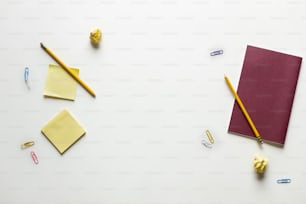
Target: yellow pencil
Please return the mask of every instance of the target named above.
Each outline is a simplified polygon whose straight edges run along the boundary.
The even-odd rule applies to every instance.
[[[257,138],[260,143],[262,144],[263,142],[258,131],[253,122],[246,109],[241,100],[239,96],[234,89],[234,88],[229,79],[227,76],[224,76],[226,82],[231,91],[235,98],[244,115],[248,122],[253,132]]]
[[[89,86],[85,84],[85,82],[80,79],[78,75],[75,74],[71,71],[70,70],[67,66],[67,65],[64,64],[52,51],[43,45],[43,43],[40,43],[41,46],[53,59],[73,78],[86,90],[94,97],[95,97],[95,93],[94,92]]]

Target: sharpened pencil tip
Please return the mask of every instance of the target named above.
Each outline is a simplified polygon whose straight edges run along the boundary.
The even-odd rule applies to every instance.
[[[46,47],[44,46],[42,42],[40,42],[40,46],[44,49],[46,49]]]

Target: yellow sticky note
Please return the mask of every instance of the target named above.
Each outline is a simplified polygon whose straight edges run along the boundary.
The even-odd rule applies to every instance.
[[[77,86],[77,82],[62,68],[59,66],[50,64],[49,67],[45,85],[44,94],[44,96],[49,97],[65,99],[70,100],[74,100],[76,95]],[[75,68],[70,68],[74,73],[78,75],[79,73],[79,69]]]
[[[78,122],[68,111],[69,110],[64,109],[59,113],[44,126],[41,131],[45,136],[53,145],[59,152],[61,154],[62,154],[67,150],[83,136],[84,136],[86,132],[83,128]]]

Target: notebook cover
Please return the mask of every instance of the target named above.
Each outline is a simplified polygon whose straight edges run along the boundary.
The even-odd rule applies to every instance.
[[[252,46],[247,46],[245,57],[237,91],[250,116],[264,141],[282,145],[285,143],[286,135],[292,107],[298,78],[302,60],[302,58],[295,56],[277,52]],[[228,132],[255,138],[255,136],[236,101],[235,101],[230,122]]]

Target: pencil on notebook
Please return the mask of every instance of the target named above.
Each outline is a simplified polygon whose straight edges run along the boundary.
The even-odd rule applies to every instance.
[[[40,43],[41,46],[53,59],[73,78],[89,93],[94,97],[96,96],[93,90],[82,80],[81,80],[79,76],[75,74],[69,69],[67,65],[66,65],[49,49],[42,44],[44,43]]]
[[[263,142],[257,129],[248,113],[239,96],[236,92],[228,77],[226,76],[224,76],[226,82],[228,86],[235,98],[246,119],[252,130],[256,137],[259,143],[260,141],[261,145]]]

